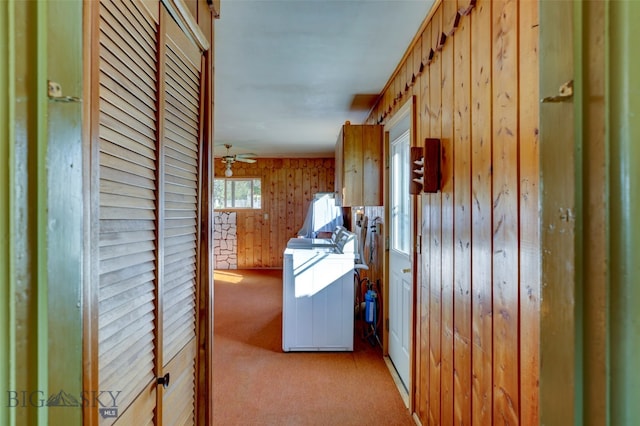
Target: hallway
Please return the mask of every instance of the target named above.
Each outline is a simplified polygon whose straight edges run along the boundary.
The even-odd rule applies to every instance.
[[[213,364],[214,384],[214,424],[219,425],[408,425],[414,424],[402,400],[378,348],[373,348],[356,335],[354,352],[342,353],[321,352],[317,353],[282,353],[282,270],[231,270],[215,272],[214,323],[215,332]]]

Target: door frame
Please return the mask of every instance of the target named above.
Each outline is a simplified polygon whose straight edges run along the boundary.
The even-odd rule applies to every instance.
[[[390,240],[390,216],[389,212],[390,200],[390,145],[389,132],[394,127],[404,118],[408,115],[410,119],[410,128],[409,143],[410,147],[416,146],[416,97],[412,95],[405,102],[384,125],[384,179],[383,184],[384,214],[385,228],[384,232],[385,246],[383,266],[383,274],[385,285],[383,289],[383,319],[385,324],[383,338],[383,355],[400,393],[411,414],[414,412],[415,402],[415,367],[416,363],[415,356],[416,305],[417,295],[416,253],[417,207],[415,197],[411,197],[410,208],[412,214],[411,233],[411,253],[410,257],[412,273],[412,300],[409,315],[409,342],[410,348],[408,381],[406,391],[389,358],[389,340],[388,336],[389,312],[389,294],[390,270],[389,266]]]

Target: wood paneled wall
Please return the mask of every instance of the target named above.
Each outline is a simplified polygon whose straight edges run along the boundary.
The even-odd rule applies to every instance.
[[[302,226],[311,200],[316,192],[334,192],[334,158],[314,158],[310,159],[300,158],[281,159],[277,158],[260,158],[253,164],[237,162],[233,163],[233,177],[253,177],[262,179],[262,208],[254,210],[237,210],[238,256],[238,268],[281,268],[284,250],[289,239],[295,236]],[[215,164],[215,177],[224,177],[224,164],[217,158]]]
[[[383,92],[367,123],[385,123],[413,95],[418,106],[416,140],[419,145],[428,137],[442,138],[442,191],[416,196],[417,234],[422,236],[422,246],[414,269],[417,277],[414,386],[414,409],[422,424],[538,424],[540,249],[538,206],[539,202],[538,149],[538,1],[444,0],[434,7]]]

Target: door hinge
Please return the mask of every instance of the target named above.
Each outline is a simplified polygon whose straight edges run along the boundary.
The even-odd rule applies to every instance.
[[[549,96],[542,99],[541,100],[542,103],[552,103],[565,102],[569,100],[573,97],[573,80],[569,80],[558,88],[558,94],[553,96]]]
[[[388,333],[389,329],[389,318],[386,318],[385,321],[385,329]]]
[[[62,91],[61,85],[59,83],[48,80],[48,98],[53,101],[60,102],[81,102],[80,98],[72,96],[63,96]]]
[[[385,238],[385,250],[388,251],[389,251],[389,238],[387,235]]]
[[[416,245],[415,249],[417,254],[421,254],[421,244],[422,246],[421,239],[422,241],[421,235],[417,235],[416,241]]]

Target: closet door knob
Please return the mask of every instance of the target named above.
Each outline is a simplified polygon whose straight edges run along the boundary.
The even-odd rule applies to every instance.
[[[157,378],[157,383],[158,385],[162,385],[165,389],[168,388],[170,381],[170,374],[168,373],[167,372],[164,376],[160,377]]]

